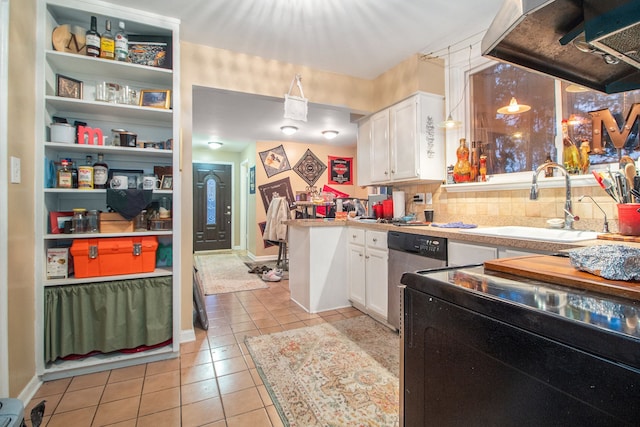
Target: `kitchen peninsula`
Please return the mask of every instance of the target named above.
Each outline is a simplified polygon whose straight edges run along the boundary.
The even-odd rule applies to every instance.
[[[289,254],[290,262],[289,283],[292,300],[311,313],[351,306],[349,291],[349,269],[347,251],[348,233],[351,228],[385,232],[402,228],[404,232],[449,239],[449,243],[465,246],[474,251],[478,248],[491,248],[496,255],[486,259],[510,257],[525,254],[550,254],[578,247],[618,243],[610,240],[595,239],[568,243],[492,236],[467,233],[454,228],[442,228],[427,226],[400,227],[390,224],[353,221],[335,221],[331,219],[303,219],[286,221],[289,228]],[[624,244],[640,248],[640,243],[623,242]]]

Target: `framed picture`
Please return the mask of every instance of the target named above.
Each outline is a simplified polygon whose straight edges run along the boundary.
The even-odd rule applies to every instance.
[[[173,173],[173,167],[171,166],[161,166],[155,165],[153,171],[154,169],[154,175],[161,177],[165,175],[172,175]]]
[[[143,35],[129,35],[128,40],[128,62],[135,64],[161,68],[172,69],[172,41],[171,37]]]
[[[160,189],[165,190],[172,190],[173,184],[173,179],[172,175],[164,175],[162,178],[161,185]]]
[[[261,196],[265,210],[265,214],[268,210],[269,204],[274,197],[285,197],[291,210],[294,208],[295,198],[292,189],[289,177],[279,180],[258,186],[258,190]]]
[[[256,187],[256,183],[255,178],[256,180],[256,174],[255,176],[256,171],[255,166],[251,166],[249,170],[249,194],[255,194]]]
[[[140,97],[139,104],[140,106],[158,108],[169,109],[171,105],[171,90],[145,90],[140,90]]]
[[[330,165],[329,169],[328,184],[351,185],[352,183],[352,166],[353,158],[340,157],[328,156],[329,164]]]
[[[72,78],[57,74],[57,84],[56,86],[57,90],[56,92],[57,96],[78,99],[82,99],[83,95],[83,82]]]
[[[109,169],[108,173],[108,177],[107,188],[110,188],[111,180],[114,175],[122,175],[127,176],[128,189],[138,189],[138,182],[142,183],[142,178],[144,174],[143,170],[114,169]]]
[[[50,224],[51,234],[62,234],[64,231],[66,222],[71,220],[73,216],[73,212],[50,212],[49,217],[50,215]]]

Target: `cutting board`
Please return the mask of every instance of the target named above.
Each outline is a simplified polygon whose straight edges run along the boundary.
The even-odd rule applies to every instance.
[[[633,242],[640,243],[640,236],[630,236],[619,234],[612,233],[609,233],[605,234],[598,234],[597,238],[603,240],[611,240],[618,241]]]
[[[527,256],[491,260],[484,263],[485,269],[506,273],[550,283],[581,289],[589,290],[607,294],[636,300],[640,300],[640,281],[619,281],[609,280],[593,274],[579,270],[571,265],[569,258],[543,255]]]

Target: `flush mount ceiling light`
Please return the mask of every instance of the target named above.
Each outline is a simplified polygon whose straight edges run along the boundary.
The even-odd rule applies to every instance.
[[[496,111],[500,114],[517,114],[525,112],[530,110],[531,108],[530,106],[522,104],[518,104],[516,98],[512,97],[509,105],[500,108]]]
[[[326,130],[322,132],[323,137],[328,140],[331,140],[335,138],[339,133],[338,131],[334,130]]]
[[[279,129],[286,135],[291,135],[295,134],[298,130],[298,128],[294,126],[286,125],[288,126],[283,126]]]
[[[575,84],[571,84],[566,87],[565,91],[571,93],[589,92],[589,89]]]
[[[216,141],[211,141],[207,143],[210,149],[216,150],[222,147],[223,145],[223,143]]]

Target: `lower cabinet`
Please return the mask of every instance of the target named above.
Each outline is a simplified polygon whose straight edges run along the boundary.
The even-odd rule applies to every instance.
[[[476,264],[480,264],[485,261],[498,258],[498,251],[496,247],[494,247],[465,243],[449,240],[447,248],[448,250],[448,266],[462,266]]]
[[[386,232],[376,231],[350,227],[348,233],[348,256],[349,298],[353,306],[364,311],[373,317],[383,321],[387,321],[388,291],[388,260],[387,237]]]

